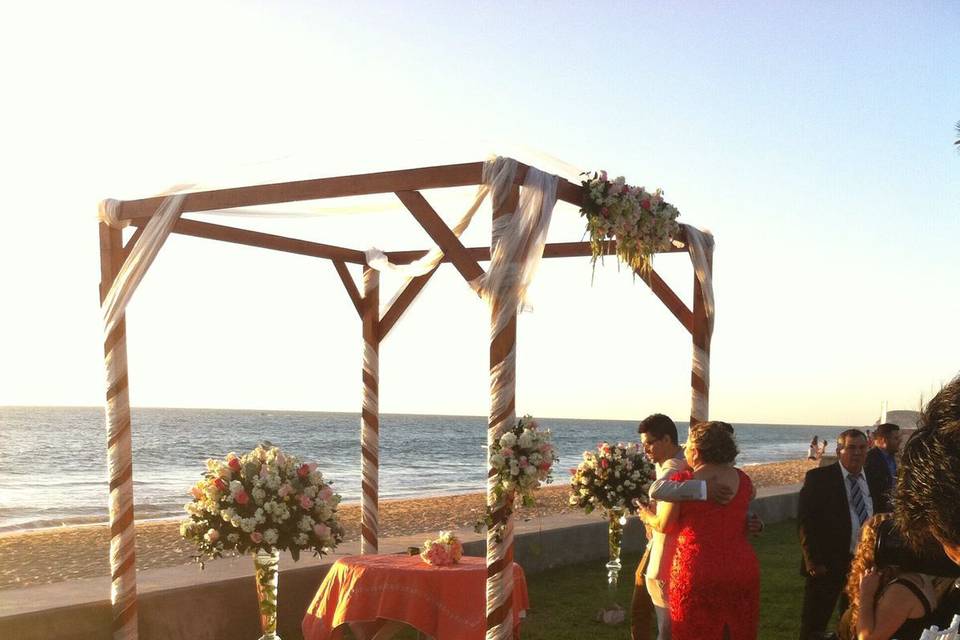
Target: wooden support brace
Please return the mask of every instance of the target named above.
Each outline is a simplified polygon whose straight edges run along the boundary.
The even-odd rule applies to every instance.
[[[680,322],[689,333],[693,334],[693,313],[659,275],[651,267],[648,277],[638,271],[640,270],[635,271],[636,275],[642,280]]]
[[[406,285],[404,289],[396,298],[388,310],[386,310],[381,319],[379,325],[379,338],[382,341],[426,284],[437,270],[437,268],[435,268],[427,273],[413,278]]]
[[[485,273],[476,261],[468,253],[460,241],[420,193],[415,191],[405,192],[396,192],[397,196],[430,236],[444,252],[445,256],[449,256],[451,261],[467,282],[471,282]]]
[[[359,315],[363,318],[363,304],[361,296],[355,283],[344,262],[336,259],[331,261],[340,277],[351,300]]]

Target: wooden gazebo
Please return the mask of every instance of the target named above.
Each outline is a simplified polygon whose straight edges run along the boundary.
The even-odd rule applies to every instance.
[[[471,163],[212,190],[126,201],[105,201],[101,207],[100,239],[101,261],[101,299],[105,314],[106,407],[109,469],[113,638],[137,637],[137,596],[135,566],[132,459],[124,310],[127,301],[169,232],[330,260],[361,320],[364,353],[362,369],[363,392],[361,430],[361,553],[378,552],[378,430],[379,345],[440,265],[409,280],[389,308],[380,314],[379,272],[369,265],[364,251],[183,218],[188,213],[368,194],[394,193],[442,251],[442,263],[451,263],[469,284],[486,275],[481,263],[491,261],[491,247],[497,247],[504,226],[495,224],[490,246],[466,247],[421,194],[421,190],[484,184],[485,162]],[[694,263],[693,308],[688,308],[654,270],[640,278],[692,336],[693,352],[691,423],[708,419],[709,355],[712,326],[712,236],[682,224],[670,252],[689,252]],[[515,423],[514,372],[516,333],[516,299],[496,288],[485,293],[491,309],[490,368],[492,394],[487,443],[491,443]],[[487,639],[512,638],[512,583],[513,535],[510,513],[488,485],[488,502],[498,534],[487,533]],[[511,161],[515,171],[493,209],[494,221],[514,214],[528,173],[537,169]],[[589,242],[545,244],[542,258],[591,256]],[[555,198],[580,207],[583,187],[558,178]],[[429,253],[425,250],[386,252],[387,258],[394,264],[412,263]],[[358,287],[347,267],[349,263],[363,266],[362,284]],[[124,244],[122,227],[134,226],[134,234]]]

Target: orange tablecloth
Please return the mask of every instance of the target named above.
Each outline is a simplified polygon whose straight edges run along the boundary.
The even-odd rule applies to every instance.
[[[483,640],[486,631],[485,612],[486,575],[485,558],[463,557],[458,564],[441,567],[429,566],[417,556],[395,555],[365,555],[342,558],[333,565],[320,586],[302,622],[302,629],[305,640],[340,640],[342,624],[354,622],[387,619],[403,622],[438,640]],[[520,614],[529,607],[529,598],[523,569],[514,562],[513,616],[515,629],[519,629]]]

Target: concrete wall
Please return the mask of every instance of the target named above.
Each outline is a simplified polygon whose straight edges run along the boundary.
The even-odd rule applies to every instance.
[[[254,638],[260,636],[250,557],[212,562],[202,574],[192,565],[140,572],[139,631],[143,640]],[[109,579],[100,578],[0,591],[0,638],[7,640],[110,640],[110,630]],[[607,556],[607,523],[598,515],[569,514],[516,522],[515,559],[529,575],[563,565],[604,560]],[[322,579],[337,557],[359,552],[349,543],[333,556],[322,559],[303,559],[295,565],[286,558],[281,560],[279,634],[286,640],[300,639],[300,621]],[[796,516],[798,486],[761,490],[750,508],[769,524]],[[641,523],[632,517],[626,525],[623,549],[626,553],[642,551],[645,542]],[[398,552],[423,543],[423,535],[381,540],[382,553]],[[460,532],[467,555],[484,556],[486,540],[472,532]],[[635,567],[624,567],[623,578],[629,580]]]

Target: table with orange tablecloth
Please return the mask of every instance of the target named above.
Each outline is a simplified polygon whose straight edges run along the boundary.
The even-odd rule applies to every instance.
[[[441,567],[426,564],[418,556],[396,555],[362,555],[342,558],[333,565],[322,582],[302,622],[302,629],[305,640],[340,640],[343,625],[365,621],[386,620],[405,623],[438,640],[483,640],[486,632],[486,558],[463,557],[459,563]],[[521,615],[530,606],[524,571],[514,562],[513,615],[514,629],[518,631]]]

